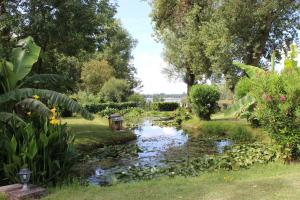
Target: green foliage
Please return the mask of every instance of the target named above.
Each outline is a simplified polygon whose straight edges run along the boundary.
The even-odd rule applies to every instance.
[[[237,84],[236,83],[235,90],[235,99],[238,100],[248,95],[251,89],[252,84],[250,79],[248,78],[242,78],[242,80],[241,78]]]
[[[210,120],[210,116],[218,109],[218,105],[217,102],[220,98],[220,94],[217,88],[213,86],[205,85],[196,85],[192,87],[189,98],[192,105],[193,110],[197,115],[200,118],[206,120]]]
[[[151,109],[157,111],[173,111],[180,107],[179,103],[173,102],[153,102],[151,105]]]
[[[249,130],[248,129],[241,126],[240,126],[233,128],[230,133],[229,136],[230,139],[237,142],[249,142],[253,141],[253,137]]]
[[[85,107],[89,112],[96,113],[100,112],[106,109],[112,109],[121,110],[129,108],[133,108],[138,106],[138,104],[134,102],[130,102],[116,103],[111,102],[109,103],[102,103],[96,104],[86,105],[86,107]]]
[[[130,93],[130,87],[126,80],[122,79],[111,78],[106,82],[104,84],[102,88],[101,89],[101,93],[106,101],[111,102],[122,102],[126,101],[128,96]]]
[[[47,117],[51,116],[51,112],[46,105],[58,105],[68,107],[69,110],[80,113],[85,117],[90,119],[93,118],[89,113],[73,100],[64,95],[54,91],[42,89],[28,88],[21,88],[27,85],[22,82],[24,78],[26,84],[30,83],[30,79],[32,82],[39,81],[41,77],[37,75],[25,79],[30,72],[32,68],[32,66],[38,59],[40,48],[36,45],[31,37],[26,38],[18,42],[18,47],[13,49],[12,54],[12,62],[7,61],[3,59],[0,62],[0,84],[1,88],[0,93],[0,105],[4,105],[0,110],[5,110],[11,112],[13,109],[20,112],[21,111],[15,108],[18,107],[24,112],[24,109],[31,111],[39,112],[41,116]],[[53,80],[54,76],[56,78],[58,76],[49,74],[47,75],[44,74],[43,76],[45,80]],[[44,100],[45,100],[46,104],[33,97],[35,96]]]
[[[226,170],[235,170],[248,168],[255,164],[264,164],[275,161],[279,158],[279,153],[278,155],[279,148],[276,146],[259,143],[249,144],[235,145],[223,155],[207,155],[189,160],[188,165],[184,162],[166,168],[146,167],[142,168],[136,167],[132,167],[125,171],[120,172],[116,176],[120,181],[125,182],[129,182],[135,180],[147,180],[163,176],[168,176],[172,177],[177,176],[198,176],[207,171],[212,171],[221,169]]]
[[[133,94],[128,97],[128,101],[131,102],[135,102],[137,103],[139,107],[144,107],[146,103],[145,97],[143,95],[136,93],[134,94]]]
[[[13,183],[18,182],[18,176],[16,176],[21,167],[26,166],[33,172],[32,175],[31,182],[37,184],[54,184],[60,181],[63,181],[68,175],[77,155],[73,147],[74,138],[65,125],[60,124],[57,126],[49,125],[45,120],[38,117],[34,117],[33,121],[28,123],[24,126],[19,126],[14,117],[11,121],[11,126],[7,126],[1,122],[0,137],[0,159],[1,163],[0,168],[0,180],[4,180]]]
[[[287,49],[285,45],[287,40],[292,41],[298,38],[297,30],[299,26],[300,17],[298,12],[300,7],[299,2],[286,0],[278,1],[269,0],[252,2],[252,1],[231,0],[224,2],[218,2],[206,0],[202,1],[175,1],[161,0],[152,2],[152,19],[159,38],[165,44],[165,60],[170,64],[167,68],[167,73],[182,78],[187,82],[190,87],[196,80],[200,81],[204,78],[211,78],[215,80],[221,80],[223,73],[229,87],[232,91],[236,83],[242,75],[241,70],[233,65],[231,61],[238,60],[246,64],[258,66],[262,64],[264,68],[268,68],[268,63],[264,63],[264,59],[269,60],[274,49],[279,52]],[[280,59],[281,54],[276,54],[277,59]],[[192,75],[194,75],[195,81],[192,80]]]
[[[84,63],[83,66],[81,73],[81,79],[83,82],[84,87],[87,91],[92,93],[95,94],[99,93],[101,89],[105,82],[109,80],[112,76],[113,78],[114,71],[113,67],[105,60],[100,60],[102,61],[96,60],[91,60],[89,61]]]
[[[80,92],[70,95],[71,98],[76,100],[80,105],[84,107],[88,105],[97,104],[98,104],[104,101],[103,97],[99,94],[97,94],[95,95],[86,91],[78,91]]]
[[[115,77],[125,79],[130,83],[132,89],[138,84],[134,77],[135,71],[135,67],[129,62],[132,58],[132,51],[135,45],[135,41],[116,18],[117,9],[117,5],[109,0],[89,1],[87,2],[79,0],[67,0],[60,2],[39,0],[22,2],[13,2],[5,0],[1,2],[0,44],[5,48],[3,54],[8,58],[15,41],[24,36],[31,35],[37,43],[43,49],[42,54],[37,63],[34,64],[33,73],[52,73],[59,74],[73,83],[72,90],[77,91],[80,81],[80,69],[83,63],[91,59],[106,60],[115,70]]]
[[[228,138],[238,143],[243,142],[251,142],[255,140],[254,136],[249,129],[249,128],[244,125],[240,124],[233,124],[229,122],[223,121],[224,122],[216,121],[211,121],[207,122],[202,122],[200,128],[201,133],[203,133],[206,137],[227,138]]]
[[[119,110],[115,108],[111,108],[107,107],[105,109],[99,112],[99,115],[102,117],[106,117],[107,118],[111,115],[117,113],[118,113]]]
[[[299,100],[300,92],[300,75],[299,68],[295,59],[295,48],[292,48],[293,51],[291,52],[285,62],[284,70],[279,75],[275,71],[269,72],[250,73],[250,70],[254,71],[258,69],[257,67],[247,66],[248,70],[246,71],[251,75],[251,79],[252,88],[249,93],[255,101],[255,104],[253,109],[254,113],[253,114],[256,119],[260,121],[262,126],[267,129],[268,132],[273,135],[274,139],[283,146],[283,153],[287,155],[286,159],[290,160],[292,155],[294,158],[298,156],[298,145],[300,141],[299,111],[300,99]],[[247,105],[251,107],[251,104]]]

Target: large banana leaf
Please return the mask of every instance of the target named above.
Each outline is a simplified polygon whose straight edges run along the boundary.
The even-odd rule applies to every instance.
[[[17,82],[23,79],[28,75],[32,68],[32,65],[36,62],[37,62],[40,52],[40,47],[35,44],[32,37],[28,37],[19,41],[18,41],[17,45],[18,47],[13,49],[12,51],[12,55],[13,73],[9,75],[10,87],[13,88],[16,86]]]
[[[20,125],[25,125],[26,123],[19,117],[15,114],[13,113],[4,112],[0,112],[0,121],[4,123],[10,122],[13,119],[15,119],[17,123],[22,124]]]
[[[243,70],[244,70],[249,77],[250,78],[255,78],[253,77],[257,76],[257,74],[264,72],[266,72],[262,69],[254,66],[244,64],[237,62],[233,62],[234,65]]]
[[[237,101],[226,110],[225,113],[226,116],[231,116],[238,117],[244,112],[252,105],[255,103],[255,98],[249,95],[247,95]]]
[[[38,112],[39,114],[40,115],[44,117],[49,117],[51,114],[51,112],[49,108],[44,104],[40,101],[32,98],[28,98],[23,100],[17,103],[17,106],[22,106],[22,107],[34,112]]]
[[[47,102],[52,105],[58,105],[68,109],[69,110],[73,112],[80,113],[84,118],[89,119],[93,119],[93,117],[87,110],[82,107],[75,101],[71,99],[67,96],[63,94],[54,91],[42,89],[27,88],[23,88],[21,89],[16,89],[6,93],[0,95],[0,105],[7,102],[14,101],[18,102],[25,99],[33,97],[35,95],[40,96],[41,99],[45,99],[49,101]]]
[[[31,76],[25,79],[22,83],[18,85],[18,88],[20,88],[24,86],[26,87],[26,86],[34,84],[39,84],[39,83],[52,85],[65,84],[66,81],[65,81],[64,77],[61,76],[56,74],[38,74]]]

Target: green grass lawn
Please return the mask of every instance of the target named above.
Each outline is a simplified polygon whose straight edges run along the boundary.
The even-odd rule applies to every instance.
[[[260,200],[295,200],[300,198],[300,164],[285,165],[277,163],[271,163],[273,164],[256,166],[248,170],[224,172],[225,171],[206,173],[199,177],[191,177],[187,178],[181,177],[169,178],[167,177],[154,180],[123,184],[118,184],[114,186],[108,187],[91,186],[87,187],[77,185],[65,186],[59,189],[52,190],[46,200],[63,200],[67,199],[78,200],[162,200],[173,200],[177,199],[192,200],[251,200],[255,199]]]
[[[105,145],[116,144],[120,144],[132,140],[136,138],[135,134],[131,131],[113,132],[108,126],[108,119],[102,118],[95,116],[95,119],[91,121],[83,119],[82,117],[74,117],[66,118],[62,119],[62,123],[67,123],[70,128],[75,135],[75,143],[78,148],[87,149],[91,149],[95,147],[100,147]]]

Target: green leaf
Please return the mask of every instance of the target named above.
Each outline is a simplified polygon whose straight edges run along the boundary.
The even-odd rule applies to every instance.
[[[19,81],[25,78],[30,72],[34,63],[37,62],[40,52],[40,47],[35,44],[32,37],[27,37],[27,38],[20,40],[17,44],[18,47],[13,49],[12,52],[13,74],[9,77],[11,85],[11,87],[14,87],[17,83]]]
[[[40,115],[44,117],[46,117],[50,116],[51,112],[50,110],[45,104],[38,100],[32,98],[28,98],[23,100],[22,100],[16,104],[22,106],[22,108],[25,108],[33,112],[37,112]]]
[[[90,120],[94,118],[92,114],[78,104],[78,103],[67,96],[63,94],[54,91],[42,89],[27,88],[23,88],[21,89],[16,89],[6,93],[0,95],[0,105],[11,101],[20,101],[27,98],[31,98],[32,96],[37,95],[41,97],[39,98],[46,99],[47,99],[49,104],[52,105],[58,105],[68,109],[69,110],[73,112],[79,113],[85,118]]]
[[[229,115],[237,117],[241,115],[240,114],[247,110],[251,105],[255,103],[255,98],[249,95],[247,95],[237,101],[226,110],[225,111],[225,116],[229,116]]]
[[[48,84],[53,86],[57,85],[62,84],[66,85],[67,84],[65,78],[61,76],[56,74],[37,74],[32,76],[31,76],[27,78],[19,85],[18,84],[18,88],[22,88],[20,87],[34,84],[41,84],[39,83]]]
[[[11,149],[14,155],[16,153],[17,145],[17,141],[15,137],[16,136],[13,136],[10,143]]]
[[[16,122],[20,125],[26,125],[26,123],[19,117],[15,114],[6,112],[0,112],[0,121],[4,123],[7,123],[13,119],[17,121]]]
[[[252,78],[256,76],[261,73],[266,72],[262,69],[254,66],[244,64],[237,62],[233,62],[234,65],[243,70],[244,70],[249,77]]]

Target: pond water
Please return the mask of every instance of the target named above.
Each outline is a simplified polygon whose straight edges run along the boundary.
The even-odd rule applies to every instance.
[[[181,162],[195,156],[200,156],[204,154],[223,153],[225,148],[231,145],[231,141],[225,140],[218,140],[220,141],[212,140],[210,141],[193,138],[189,138],[187,134],[182,130],[178,130],[173,127],[160,127],[152,124],[151,120],[146,120],[138,127],[134,131],[137,136],[137,140],[127,145],[134,145],[138,147],[139,151],[135,155],[125,154],[116,158],[109,157],[100,159],[98,163],[94,166],[94,173],[87,180],[92,184],[101,184],[105,176],[111,175],[125,170],[133,166],[136,167],[165,167],[175,162]]]

